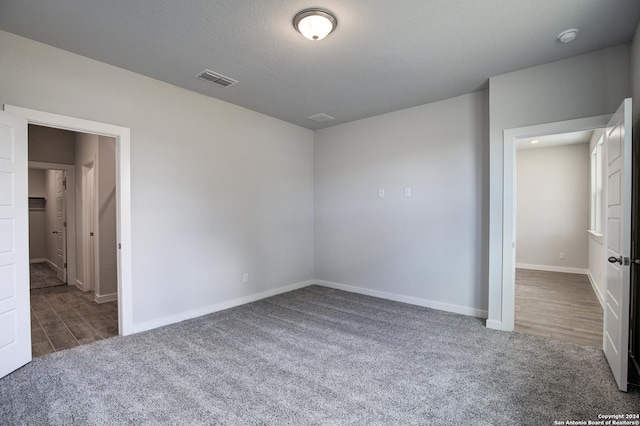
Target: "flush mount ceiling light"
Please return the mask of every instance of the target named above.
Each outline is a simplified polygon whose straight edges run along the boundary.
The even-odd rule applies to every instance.
[[[563,43],[568,43],[574,40],[577,36],[579,32],[579,29],[575,28],[571,28],[561,32],[557,37],[558,40]]]
[[[316,8],[306,9],[296,14],[293,20],[293,27],[305,37],[311,40],[316,41],[321,40],[334,31],[337,25],[337,18],[328,10]]]
[[[530,142],[531,144],[535,144],[539,143],[539,140],[531,140]]]

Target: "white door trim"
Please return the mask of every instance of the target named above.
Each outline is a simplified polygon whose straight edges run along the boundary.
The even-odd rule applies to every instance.
[[[133,302],[132,261],[131,214],[130,149],[130,128],[55,114],[9,105],[4,105],[4,110],[14,115],[25,118],[30,124],[34,124],[63,129],[71,131],[94,134],[112,137],[116,139],[116,187],[117,209],[117,241],[119,246],[118,255],[118,298],[119,334],[124,335],[133,334]]]
[[[515,140],[521,138],[534,137],[578,131],[596,129],[606,127],[611,115],[602,115],[591,117],[543,124],[503,130],[503,152],[502,225],[502,258],[501,285],[499,289],[489,287],[489,304],[493,300],[500,300],[501,304],[499,309],[501,313],[501,320],[487,320],[486,327],[494,329],[512,331],[514,327],[515,291],[515,199]],[[500,298],[492,297],[491,292],[500,290]],[[489,312],[493,311],[489,306]]]
[[[93,290],[97,296],[99,287],[99,258],[98,227],[99,221],[98,216],[98,209],[96,203],[96,187],[97,165],[95,156],[92,160],[82,165],[82,175],[81,179],[82,197],[81,207],[82,221],[82,233],[81,238],[83,250],[82,256],[83,270],[83,290],[88,291]],[[91,185],[87,184],[87,177],[91,171]]]
[[[69,285],[76,285],[77,276],[76,263],[76,218],[75,205],[76,201],[75,192],[75,166],[55,163],[28,161],[28,167],[33,169],[52,170],[64,170],[66,173],[67,185],[66,198],[67,206],[66,204],[67,230],[67,262],[68,266],[67,271],[67,281]]]

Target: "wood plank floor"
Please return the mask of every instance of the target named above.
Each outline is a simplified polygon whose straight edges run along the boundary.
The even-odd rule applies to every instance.
[[[65,349],[90,343],[117,335],[118,331],[118,306],[116,301],[98,304],[94,301],[94,292],[84,293],[74,286],[68,286],[56,278],[56,273],[54,269],[45,267],[33,267],[33,263],[31,270],[31,282],[36,282],[40,286],[46,288],[34,288],[30,289],[32,354],[34,358]],[[57,282],[58,286],[50,286]]]
[[[515,304],[515,331],[540,336],[567,341],[586,346],[602,348],[603,310],[586,275],[517,269],[516,273]]]
[[[47,262],[43,262],[39,263],[30,263],[30,288],[34,289],[50,287],[64,285],[65,283],[58,279],[54,267]]]

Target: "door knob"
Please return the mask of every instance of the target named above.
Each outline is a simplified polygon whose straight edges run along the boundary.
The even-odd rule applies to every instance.
[[[608,258],[608,262],[611,263],[620,263],[622,266],[623,261],[622,260],[622,256],[619,257],[619,258],[612,256]]]

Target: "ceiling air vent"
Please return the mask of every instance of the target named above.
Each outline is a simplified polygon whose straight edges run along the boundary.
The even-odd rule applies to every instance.
[[[319,113],[321,114],[318,114],[307,117],[310,120],[320,123],[333,120],[336,118],[323,113]]]
[[[220,86],[224,87],[228,87],[234,85],[238,83],[238,81],[220,74],[219,74],[207,69],[204,70],[195,76],[195,77]]]

